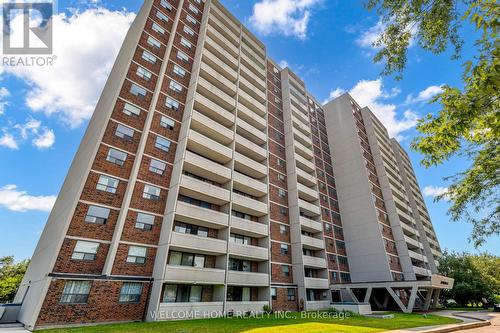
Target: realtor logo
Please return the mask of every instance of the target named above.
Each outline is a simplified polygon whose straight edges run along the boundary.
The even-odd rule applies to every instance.
[[[53,47],[52,25],[53,9],[53,3],[49,2],[25,2],[21,3],[3,3],[3,54],[13,54],[36,55],[51,54]]]

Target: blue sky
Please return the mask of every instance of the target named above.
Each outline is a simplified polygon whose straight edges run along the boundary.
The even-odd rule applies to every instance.
[[[17,259],[30,257],[47,219],[52,204],[61,186],[84,132],[85,128],[128,26],[143,1],[77,1],[58,1],[58,13],[54,25],[55,54],[57,58],[53,67],[25,68],[0,68],[0,256],[15,255]],[[381,66],[373,64],[372,57],[375,51],[369,44],[379,31],[378,17],[364,9],[362,1],[318,0],[256,0],[236,1],[222,0],[229,10],[249,27],[267,46],[269,55],[279,63],[287,64],[304,79],[308,88],[321,102],[344,91],[350,91],[361,104],[369,106],[385,123],[391,134],[399,138],[406,148],[415,134],[415,119],[438,109],[425,103],[443,84],[459,85],[462,71],[460,62],[450,61],[450,54],[431,55],[414,46],[410,51],[408,65],[403,80],[397,82],[387,77],[380,77]],[[446,214],[447,202],[433,203],[433,195],[446,187],[442,177],[458,172],[469,164],[465,159],[454,159],[444,165],[427,170],[419,166],[420,156],[414,152],[410,153],[422,189],[426,188],[425,197],[442,248],[460,251],[475,251],[468,239],[471,227],[464,223],[451,223]],[[500,255],[500,238],[490,238],[482,249]],[[470,42],[463,48],[467,51],[472,49]],[[471,33],[465,32],[465,37],[471,37]]]

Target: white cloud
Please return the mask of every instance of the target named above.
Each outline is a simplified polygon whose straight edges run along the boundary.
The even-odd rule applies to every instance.
[[[7,88],[3,87],[1,87],[0,90],[0,115],[2,115],[5,111],[6,106],[8,106],[8,102],[4,100],[11,94]]]
[[[323,104],[325,104],[334,99],[346,93],[346,90],[343,89],[339,87],[338,87],[335,89],[330,91],[330,92],[329,96],[327,100],[325,100]]]
[[[48,212],[52,209],[56,199],[56,196],[34,196],[30,195],[25,191],[20,191],[16,185],[7,185],[0,188],[0,205],[12,211],[23,212],[30,210],[34,210]]]
[[[394,137],[400,140],[404,139],[401,133],[412,128],[416,125],[418,118],[416,114],[411,110],[407,110],[403,112],[402,116],[398,116],[396,109],[396,105],[391,103],[387,103],[386,100],[395,97],[401,92],[398,88],[394,88],[389,91],[384,90],[382,79],[374,80],[363,80],[358,82],[349,92],[352,97],[362,106],[368,106],[373,113],[378,117],[388,130],[389,136]],[[325,103],[347,91],[339,87],[331,91],[329,98]]]
[[[55,142],[55,135],[52,129],[45,129],[42,133],[37,135],[37,137],[32,140],[33,145],[38,148],[41,149],[46,149],[52,147]]]
[[[54,54],[57,58],[52,67],[25,67],[21,66],[13,67],[3,67],[4,73],[12,74],[26,82],[30,87],[30,91],[26,97],[26,103],[34,112],[43,112],[49,115],[57,115],[71,127],[76,127],[91,116],[98,98],[111,69],[122,42],[135,14],[125,11],[112,11],[102,8],[90,8],[81,12],[75,12],[68,16],[64,12],[54,16]]]
[[[377,41],[386,27],[386,25],[382,21],[378,21],[377,24],[371,27],[362,33],[360,37],[356,40],[356,43],[360,46],[364,48],[375,48],[373,44]]]
[[[406,103],[409,104],[415,103],[424,102],[429,100],[435,96],[443,92],[443,90],[442,86],[438,86],[434,85],[435,86],[430,86],[423,90],[415,97],[411,94],[407,96]]]
[[[18,143],[17,143],[15,139],[11,134],[4,132],[2,136],[0,138],[0,146],[6,147],[10,149],[15,150],[19,149]]]
[[[254,4],[252,16],[250,18],[251,25],[259,32],[266,35],[277,33],[287,36],[294,36],[300,39],[304,39],[307,34],[307,30],[311,15],[312,9],[316,6],[322,3],[322,0],[263,0]]]
[[[423,190],[423,192],[424,196],[434,198],[441,195],[445,194],[448,192],[448,188],[444,187],[434,186],[430,185],[432,186],[426,186]]]
[[[289,63],[285,60],[281,60],[278,64],[281,69],[285,69],[285,68],[289,67]]]

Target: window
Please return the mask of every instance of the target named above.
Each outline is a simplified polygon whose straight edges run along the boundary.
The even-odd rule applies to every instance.
[[[166,303],[185,302],[201,302],[201,298],[203,287],[201,286],[179,285],[166,285],[165,288],[162,301]]]
[[[251,299],[251,289],[248,287],[243,287],[229,286],[227,289],[227,301],[235,301],[239,302],[244,301],[244,302],[252,300]]]
[[[170,97],[167,97],[166,100],[165,105],[169,108],[175,111],[177,111],[179,108],[180,104],[179,102],[175,100]]]
[[[192,225],[180,222],[176,222],[175,225],[174,231],[177,232],[185,234],[189,234],[198,236],[203,237],[208,237],[208,228],[203,227],[194,225]]]
[[[186,17],[187,21],[195,25],[197,24],[196,18],[195,20],[191,15],[190,17],[189,13]]]
[[[295,301],[295,290],[292,288],[287,288],[287,300],[290,301]]]
[[[144,50],[142,55],[142,59],[143,59],[148,62],[152,64],[155,64],[156,62],[156,57],[148,51]]]
[[[127,259],[126,258],[127,263],[142,264],[144,264],[146,260],[147,252],[147,247],[131,246],[129,248]]]
[[[66,281],[63,290],[60,300],[60,303],[83,304],[87,303],[91,287],[92,281]]]
[[[184,253],[173,251],[171,253],[170,251],[169,265],[183,266],[196,267],[202,268],[205,267],[205,256],[203,255],[198,254]]]
[[[162,116],[161,119],[160,124],[161,126],[170,130],[173,130],[175,125],[175,121],[165,116]]]
[[[109,219],[110,209],[94,206],[89,206],[86,217],[85,218],[85,222],[90,223],[103,225],[106,224],[108,217]]]
[[[184,77],[186,73],[186,71],[184,69],[177,65],[174,65],[174,70],[173,68],[174,73],[180,76],[180,77]]]
[[[122,110],[125,115],[137,117],[139,116],[141,111],[139,108],[128,103],[125,103],[123,110]]]
[[[166,30],[156,23],[154,22],[152,25],[152,30],[158,33],[163,35],[164,33],[165,35]]]
[[[337,281],[338,279],[338,272],[334,271],[332,271],[331,274],[332,281]]]
[[[138,213],[136,220],[135,227],[135,228],[143,230],[151,230],[154,224],[155,217],[152,215],[142,213]]]
[[[286,216],[287,214],[287,209],[284,207],[280,206],[280,213],[282,216]]]
[[[114,194],[116,193],[119,182],[119,180],[112,178],[107,176],[101,175],[99,179],[97,184],[96,189],[99,190]]]
[[[158,10],[157,9],[156,16],[156,17],[162,21],[167,22],[168,22],[168,17],[162,12]]]
[[[339,256],[338,255],[338,260],[339,264],[346,266],[348,265],[348,261],[347,257]]]
[[[277,158],[277,162],[278,166],[285,167],[285,161],[279,158]]]
[[[151,79],[152,75],[153,74],[149,71],[141,67],[138,67],[136,73],[136,75],[145,80],[148,81]]]
[[[99,247],[99,243],[93,242],[81,241],[77,241],[76,245],[72,254],[71,259],[78,260],[92,261],[95,260],[97,252]]]
[[[152,46],[158,49],[162,48],[161,47],[161,43],[157,40],[154,38],[150,36],[149,36],[147,40],[147,43]]]
[[[119,302],[126,303],[137,303],[140,301],[142,290],[142,283],[123,283],[123,284],[120,291]]]
[[[170,89],[178,93],[181,93],[182,91],[182,86],[178,83],[172,80],[171,82],[170,80]]]
[[[155,201],[158,201],[160,197],[160,192],[161,192],[160,188],[158,188],[154,186],[148,185],[146,183],[145,187],[144,185],[143,198]]]
[[[251,238],[247,236],[239,235],[235,234],[231,234],[230,237],[230,241],[237,244],[247,245],[251,245]]]
[[[130,89],[130,93],[142,99],[146,97],[147,92],[146,89],[142,88],[135,84],[132,84]]]
[[[282,275],[285,277],[289,277],[290,275],[290,267],[286,265],[282,265],[281,267]]]
[[[286,244],[281,244],[280,247],[280,253],[283,255],[288,255],[289,251],[289,246]]]
[[[177,54],[177,58],[185,62],[189,62],[189,58],[184,52],[180,51],[178,51]]]
[[[285,177],[286,179],[285,175],[281,174],[278,174],[278,180],[283,181],[285,181]]]
[[[127,141],[132,141],[134,134],[134,130],[121,124],[118,124],[116,129],[115,134],[116,136],[123,139]]]
[[[283,235],[288,234],[288,227],[284,225],[280,225],[279,227],[280,231],[280,235],[281,234]]]
[[[232,258],[230,258],[229,263],[229,270],[236,271],[247,272],[251,272],[251,261],[245,260],[240,260]]]
[[[192,36],[194,36],[195,32],[190,28],[188,26],[184,26],[183,31],[188,34]]]
[[[193,48],[192,47],[191,41],[190,43],[186,38],[182,37],[181,38],[181,42],[180,40],[181,45],[189,49]]]
[[[171,143],[170,141],[164,138],[157,136],[155,143],[155,147],[168,153]]]
[[[328,223],[324,223],[324,227],[326,232],[330,232],[332,230],[332,226]]]
[[[271,299],[273,300],[277,300],[277,289],[275,288],[271,288]]]
[[[163,175],[166,168],[166,163],[153,159],[151,159],[149,169],[150,171],[159,175]]]
[[[194,5],[190,4],[189,5],[188,7],[190,11],[196,14],[200,13],[199,12],[198,7],[197,9]]]
[[[112,163],[116,164],[120,166],[123,166],[126,160],[127,156],[128,155],[124,152],[117,150],[113,148],[110,148],[107,155],[106,160]]]
[[[172,7],[166,0],[161,0],[160,5],[165,8],[169,11],[172,11],[173,8]]]
[[[287,195],[286,194],[285,190],[281,189],[279,189],[278,192],[279,197],[283,198]]]
[[[349,283],[351,282],[351,278],[349,273],[345,273],[341,272],[340,275],[342,282],[346,282]]]

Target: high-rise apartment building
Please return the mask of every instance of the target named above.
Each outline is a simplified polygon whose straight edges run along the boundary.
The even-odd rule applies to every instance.
[[[332,300],[343,301],[355,299],[357,282],[423,281],[435,286],[435,259],[441,254],[408,157],[396,141],[389,139],[383,127],[366,108],[360,112],[348,94],[327,105],[326,112],[306,89],[304,82],[288,69],[279,68],[267,55],[265,46],[216,0],[146,0],[129,31],[40,240],[15,300],[22,305],[17,319],[29,328],[63,324],[166,319],[184,315],[196,317],[233,312],[261,311],[265,305],[278,310],[312,310],[330,308]],[[395,295],[404,301],[404,291]]]

